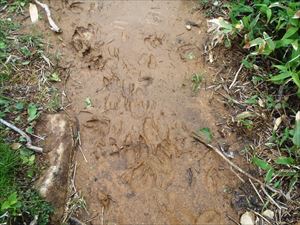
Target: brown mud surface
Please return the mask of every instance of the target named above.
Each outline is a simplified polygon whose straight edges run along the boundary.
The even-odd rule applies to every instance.
[[[214,132],[214,139],[221,143],[225,142],[231,146],[238,145],[233,135],[229,132],[222,138],[218,132],[220,128],[216,125],[223,121],[225,111],[221,102],[210,98],[211,93],[204,88],[206,82],[211,81],[217,69],[209,68],[202,56],[202,47],[206,40],[206,20],[197,12],[192,14],[193,2],[179,1],[53,1],[49,2],[58,23],[63,31],[56,47],[63,53],[62,57],[71,68],[65,91],[72,104],[66,109],[70,115],[78,118],[80,130],[83,154],[78,150],[76,157],[77,165],[76,186],[86,201],[89,214],[82,212],[80,216],[82,221],[91,219],[91,224],[235,224],[227,216],[238,220],[238,215],[231,205],[232,194],[230,192],[236,188],[237,178],[216,154],[193,140],[191,132],[207,126]],[[193,73],[202,73],[205,80],[200,91],[196,94],[191,91],[191,78]],[[199,26],[189,31],[185,28],[185,20],[195,21]],[[86,107],[85,101],[89,97],[93,107]]]

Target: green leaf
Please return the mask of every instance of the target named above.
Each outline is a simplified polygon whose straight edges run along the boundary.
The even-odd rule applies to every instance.
[[[10,102],[10,101],[0,97],[0,106],[3,105],[3,106],[7,106]]]
[[[282,73],[278,75],[272,76],[270,79],[271,81],[276,82],[281,81],[281,82],[288,78],[292,76],[293,75],[289,72],[285,72],[283,73]]]
[[[298,111],[296,115],[295,127],[294,131],[294,135],[292,140],[294,144],[295,145],[299,147],[300,145],[300,111]]]
[[[292,78],[294,82],[298,87],[299,89],[300,87],[300,77],[299,79],[300,73],[299,74],[297,73],[292,73]]]
[[[260,6],[260,11],[265,14],[266,14],[267,18],[267,24],[270,20],[272,15],[272,10],[269,8],[268,8],[266,4],[255,4],[256,6]]]
[[[28,126],[25,130],[27,133],[32,134],[33,134],[33,127],[32,126]]]
[[[90,98],[88,98],[90,97],[86,98],[84,102],[85,102],[85,107],[88,108],[92,107],[92,102]]]
[[[276,48],[286,47],[294,42],[294,39],[281,39],[283,40],[274,41],[275,43]]]
[[[282,38],[281,40],[287,39],[297,32],[298,31],[298,27],[290,27]]]
[[[298,41],[299,40],[294,40],[293,44],[292,42],[292,47],[293,47],[295,51],[297,51],[299,46]]]
[[[250,24],[250,29],[253,29],[256,25],[259,19],[260,15],[259,12],[253,21],[252,19],[252,22]]]
[[[276,164],[285,165],[293,165],[295,162],[293,158],[289,157],[278,157],[275,161]]]
[[[27,57],[31,56],[31,51],[25,46],[23,47],[20,48],[20,49],[22,53],[25,57]]]
[[[28,111],[27,109],[28,115],[28,122],[30,122],[34,120],[38,117],[38,110],[36,105],[32,103],[30,103],[28,107]]]
[[[61,80],[58,73],[54,72],[55,73],[52,73],[49,79],[51,81],[58,82],[62,81]]]
[[[229,38],[225,38],[224,41],[225,46],[226,48],[230,48],[232,46],[231,43],[230,39]]]
[[[1,210],[6,210],[10,208],[18,202],[17,196],[17,192],[12,193],[9,197],[8,197],[6,201],[4,201],[1,207]]]
[[[250,47],[255,47],[253,46],[261,45],[265,44],[265,40],[259,37],[260,38],[253,39],[255,40],[250,41]]]
[[[288,70],[286,66],[284,65],[274,65],[272,66],[278,69],[283,72],[287,72]]]
[[[199,135],[203,138],[204,138],[207,143],[211,143],[213,137],[212,133],[209,128],[202,128],[198,130]]]
[[[253,157],[252,161],[255,165],[264,170],[269,170],[273,168],[264,160],[260,159],[259,158],[255,156],[256,157]]]
[[[272,10],[270,9],[266,9],[267,21],[268,24],[272,16]]]
[[[27,165],[29,165],[30,166],[34,164],[35,160],[35,155],[34,154],[32,155],[28,158],[28,162]]]
[[[255,114],[249,111],[245,111],[241,113],[236,116],[236,119],[239,121],[246,119],[246,118],[255,117]]]
[[[251,97],[244,101],[244,103],[249,104],[251,104],[252,105],[257,103],[257,100],[258,96],[256,95],[252,96]]]
[[[253,68],[253,63],[249,62],[247,59],[243,59],[242,62],[242,63],[245,67],[245,68],[249,69]]]
[[[22,102],[18,102],[15,104],[15,108],[18,110],[20,110],[20,111],[24,109],[24,103]]]
[[[289,171],[291,170],[286,171],[282,170],[283,171],[277,171],[279,172],[275,175],[282,177],[291,177],[298,174],[298,171]]]
[[[6,49],[6,44],[4,42],[0,42],[0,49]]]
[[[264,38],[267,43],[267,44],[270,49],[270,51],[274,51],[275,49],[275,44],[271,37],[265,32],[263,32],[263,34]]]
[[[25,148],[22,148],[20,151],[20,155],[23,157],[28,157],[32,155],[34,153],[30,150]]]
[[[29,61],[24,61],[20,64],[25,65],[29,65],[31,61],[27,60]]]
[[[274,188],[279,188],[281,185],[281,181],[279,180],[274,183]]]
[[[270,169],[269,169],[265,176],[265,179],[266,183],[270,183],[273,177],[274,173],[274,169],[272,168]]]
[[[193,52],[189,52],[186,56],[187,59],[192,60],[196,58],[196,57]]]
[[[298,181],[298,174],[294,175],[296,176],[293,176],[289,183],[289,190],[290,190],[295,186]]]

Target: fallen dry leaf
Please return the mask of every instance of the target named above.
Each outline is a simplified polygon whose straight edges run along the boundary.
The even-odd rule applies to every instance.
[[[298,10],[293,17],[295,19],[299,19],[300,17],[300,10]]]
[[[32,23],[36,23],[38,20],[38,10],[36,5],[31,3],[29,5],[29,12]]]
[[[12,143],[11,146],[12,149],[15,150],[19,149],[22,145],[23,144],[17,143]]]
[[[279,127],[282,121],[282,116],[281,116],[277,118],[276,118],[273,129],[273,131],[276,131]]]

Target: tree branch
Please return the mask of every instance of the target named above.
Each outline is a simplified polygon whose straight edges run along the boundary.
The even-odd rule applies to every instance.
[[[4,124],[6,126],[15,131],[25,138],[27,142],[26,146],[27,148],[32,150],[38,153],[42,153],[43,151],[44,150],[40,147],[34,146],[32,145],[32,141],[30,137],[23,131],[18,128],[12,124],[3,119],[0,118],[0,123]]]

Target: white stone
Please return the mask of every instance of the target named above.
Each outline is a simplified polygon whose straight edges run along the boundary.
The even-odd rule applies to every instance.
[[[246,212],[241,216],[240,220],[240,224],[243,225],[255,225],[255,217],[254,213],[250,212]]]
[[[274,212],[268,209],[266,210],[261,214],[264,216],[270,219],[273,219],[275,214],[274,213]]]
[[[191,30],[191,28],[192,28],[190,24],[187,24],[186,27],[187,30]]]

